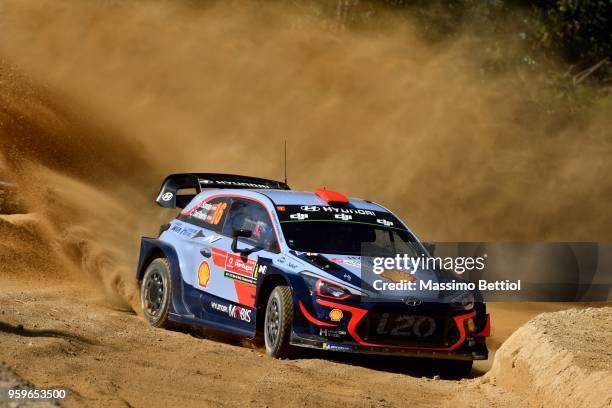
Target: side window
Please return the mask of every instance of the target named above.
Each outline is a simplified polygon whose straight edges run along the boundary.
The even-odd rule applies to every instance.
[[[220,197],[201,204],[195,207],[187,214],[181,214],[180,219],[198,226],[220,232],[227,214],[228,213],[229,199],[227,198]]]
[[[227,220],[223,229],[223,235],[232,236],[233,229],[244,229],[252,231],[252,236],[249,238],[240,238],[240,242],[246,243],[255,247],[275,252],[279,250],[272,224],[267,212],[263,206],[253,201],[241,199],[237,199],[232,202]]]

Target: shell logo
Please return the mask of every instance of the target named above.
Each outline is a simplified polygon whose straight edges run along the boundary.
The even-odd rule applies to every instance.
[[[200,265],[198,269],[198,275],[199,285],[202,287],[206,287],[210,279],[210,269],[209,264],[205,261],[203,261]]]
[[[334,309],[330,311],[329,316],[330,320],[337,322],[341,320],[343,316],[343,312],[339,309]]]

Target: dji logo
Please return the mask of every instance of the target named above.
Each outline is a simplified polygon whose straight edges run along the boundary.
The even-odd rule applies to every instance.
[[[347,221],[352,219],[352,217],[351,215],[343,214],[335,214],[335,218],[338,219],[345,221]]]
[[[290,217],[291,219],[302,220],[306,219],[308,218],[308,214],[298,213],[294,214],[291,214]]]
[[[377,219],[377,223],[379,223],[386,226],[392,226],[393,224],[393,222],[383,219]]]

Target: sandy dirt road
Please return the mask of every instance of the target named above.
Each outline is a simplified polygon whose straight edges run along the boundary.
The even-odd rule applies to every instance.
[[[460,380],[432,379],[436,372],[426,363],[416,360],[346,357],[313,352],[300,359],[282,361],[270,359],[259,350],[237,339],[205,339],[198,333],[161,330],[149,327],[142,318],[130,311],[116,308],[95,291],[58,282],[42,285],[4,280],[0,294],[0,359],[15,369],[18,375],[40,387],[66,386],[74,393],[65,406],[121,407],[126,406],[335,406],[362,406],[385,407],[404,406],[409,401],[411,406],[443,405],[459,393],[472,396],[472,401],[484,406],[492,405],[511,406],[516,397],[493,386],[475,386],[479,378]]]
[[[96,407],[192,406],[313,407],[401,407],[405,406],[508,407],[517,405],[542,406],[542,392],[530,390],[530,373],[535,373],[545,395],[557,392],[565,393],[568,406],[590,406],[588,400],[574,398],[572,387],[577,386],[588,396],[589,387],[598,386],[606,393],[602,381],[610,381],[607,373],[612,372],[612,356],[603,345],[610,342],[612,308],[604,309],[593,319],[575,325],[565,317],[539,318],[519,337],[514,336],[504,358],[495,360],[497,365],[491,374],[483,375],[492,359],[477,365],[470,378],[462,379],[439,378],[437,369],[428,361],[422,360],[356,356],[311,352],[297,359],[281,361],[269,358],[247,341],[189,330],[171,331],[153,328],[131,310],[111,304],[98,290],[70,282],[17,281],[5,278],[0,280],[0,369],[10,367],[22,380],[39,387],[68,387],[72,396],[62,405]],[[501,329],[510,330],[540,311],[570,307],[550,304],[513,305],[494,305],[492,312]],[[569,350],[545,349],[536,351],[530,344],[534,338],[540,344],[570,342]],[[600,330],[583,339],[578,335],[598,321]],[[558,360],[561,366],[555,366],[553,376],[547,371],[546,362]],[[568,375],[556,385],[554,378],[558,370]],[[554,332],[554,342],[541,335]],[[514,361],[515,356],[527,353],[523,360]],[[498,335],[490,344],[505,340]]]

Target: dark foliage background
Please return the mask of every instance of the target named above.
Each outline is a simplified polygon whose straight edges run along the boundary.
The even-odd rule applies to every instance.
[[[593,73],[593,78],[609,81],[612,77],[612,65],[608,61],[612,53],[612,0],[585,1],[581,0],[413,0],[338,0],[355,11],[348,19],[349,24],[359,25],[370,24],[376,20],[372,18],[383,8],[406,17],[408,24],[416,24],[423,35],[433,41],[446,39],[470,33],[475,36],[494,38],[509,45],[519,38],[525,44],[524,49],[533,53],[524,60],[530,63],[530,57],[535,63],[544,58],[559,58],[566,63],[574,66],[576,70],[590,68],[605,60]]]
[[[474,51],[470,58],[481,66],[482,80],[486,81],[492,75],[513,72],[532,72],[528,81],[534,91],[527,98],[537,109],[555,115],[573,114],[596,108],[612,107],[612,0],[435,0],[320,0],[313,2],[288,2],[313,16],[333,17],[334,23],[343,29],[376,35],[392,21],[411,30],[433,45],[442,45],[458,41],[470,42]]]

